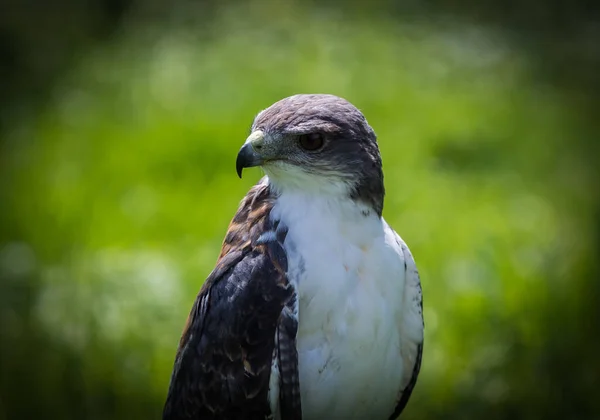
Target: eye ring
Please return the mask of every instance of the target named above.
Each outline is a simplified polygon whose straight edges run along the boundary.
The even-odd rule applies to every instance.
[[[304,150],[311,151],[315,151],[323,147],[324,143],[324,139],[322,133],[309,133],[298,136],[298,140],[299,144]]]

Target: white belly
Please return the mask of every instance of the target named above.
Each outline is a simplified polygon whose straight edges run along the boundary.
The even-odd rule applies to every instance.
[[[299,328],[297,340],[303,419],[387,419],[393,412],[399,393],[404,372],[400,352],[401,311],[404,283],[404,263],[391,232],[383,220],[374,215],[366,217],[353,209],[336,208],[330,204],[322,206],[314,204],[300,211],[283,208],[277,214],[290,229],[284,245],[288,255],[288,275],[299,289]]]

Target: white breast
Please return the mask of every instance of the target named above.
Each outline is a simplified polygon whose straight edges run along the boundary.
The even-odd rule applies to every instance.
[[[394,233],[384,221],[371,211],[367,217],[362,212],[367,211],[348,199],[342,200],[321,195],[309,195],[296,192],[281,195],[277,200],[272,213],[274,218],[279,218],[289,229],[285,244],[288,255],[288,274],[291,281],[296,282],[299,292],[299,328],[297,342],[299,356],[300,386],[304,419],[387,419],[393,411],[402,385],[405,369],[401,356],[405,269],[403,253]]]

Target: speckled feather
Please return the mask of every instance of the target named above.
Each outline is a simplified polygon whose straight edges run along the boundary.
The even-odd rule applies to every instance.
[[[268,218],[273,202],[267,185],[261,183],[252,188],[241,204],[229,227],[216,267],[207,279],[200,291],[185,326],[177,353],[168,395],[163,414],[165,420],[202,419],[265,419],[271,416],[268,400],[269,382],[276,332],[281,325],[279,357],[291,360],[281,366],[294,371],[295,335],[289,319],[281,316],[282,310],[295,299],[295,294],[286,277],[287,259],[281,244],[287,232],[286,227]],[[301,419],[300,406],[293,399],[295,392],[282,384],[282,390],[286,389],[289,395],[282,399],[282,407],[289,407],[293,418]]]

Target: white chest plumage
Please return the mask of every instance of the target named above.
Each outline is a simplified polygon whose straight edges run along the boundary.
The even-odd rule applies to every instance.
[[[405,274],[404,254],[395,234],[384,221],[373,212],[361,207],[351,200],[318,195],[287,193],[278,197],[271,216],[282,221],[290,229],[284,244],[288,255],[288,276],[297,286],[299,293],[298,317],[299,325],[297,340],[301,397],[304,419],[387,419],[393,411],[407,370],[402,360]],[[272,388],[270,397],[275,413],[277,409],[276,391]],[[274,368],[273,379],[279,373]],[[274,389],[277,381],[272,380]]]

